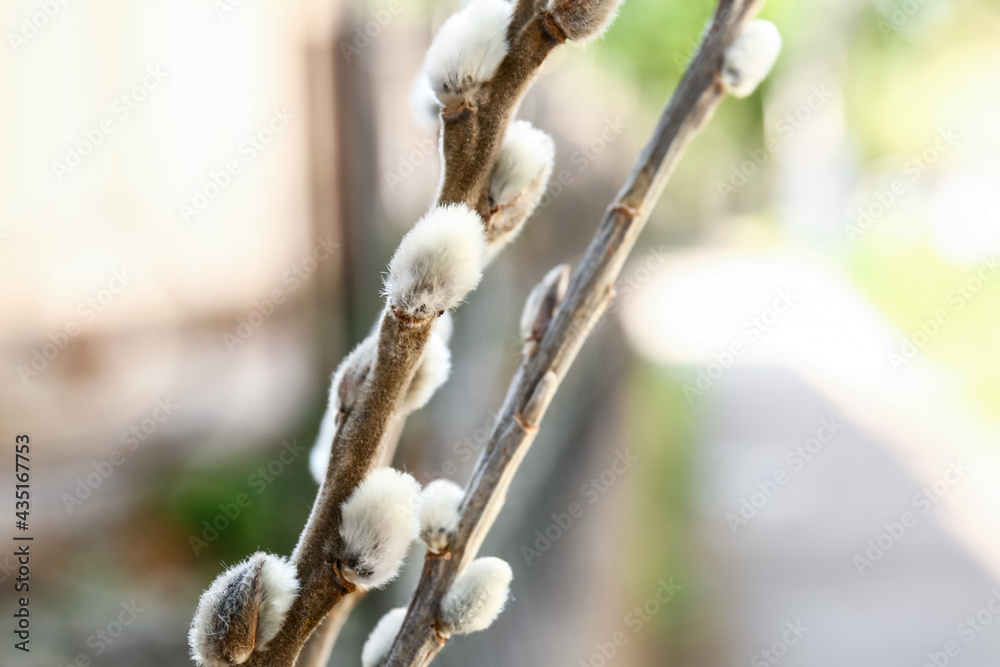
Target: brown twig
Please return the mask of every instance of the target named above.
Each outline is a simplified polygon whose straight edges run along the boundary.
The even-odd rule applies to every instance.
[[[513,20],[508,35],[510,46],[494,77],[482,86],[474,103],[452,110],[446,108],[443,117],[442,149],[447,167],[443,173],[438,199],[439,204],[464,203],[486,220],[489,234],[490,205],[488,195],[488,180],[507,127],[527,90],[548,54],[566,39],[554,33],[544,13],[537,13],[519,28]],[[534,4],[527,0],[521,0],[514,12],[521,12],[523,6]]]
[[[325,667],[328,663],[335,641],[351,612],[364,596],[363,592],[359,591],[345,597],[329,612],[306,642],[301,651],[296,662],[296,667]]]
[[[397,404],[408,386],[429,337],[434,318],[409,322],[391,309],[386,309],[379,325],[377,353],[351,412],[345,416],[332,444],[331,464],[292,558],[299,575],[300,591],[278,635],[244,664],[253,667],[292,667],[308,638],[336,604],[351,591],[337,574],[337,563],[330,560],[340,549],[340,507],[354,489],[375,466],[385,447],[386,435],[397,413]],[[564,40],[553,35],[550,26],[539,16],[515,30],[513,23],[509,35],[511,46],[493,79],[482,87],[474,102],[442,114],[441,148],[444,166],[438,204],[464,203],[482,216],[488,235],[490,230],[489,177],[506,129],[523,96],[549,51]],[[326,659],[337,631],[329,628],[303,667]],[[534,0],[520,0],[517,10],[528,16],[534,9]]]
[[[357,591],[342,598],[329,612],[305,642],[295,663],[295,667],[325,667],[328,663],[337,638],[352,611],[366,595],[366,591]],[[404,415],[398,415],[386,435],[382,454],[378,466],[388,466],[392,463],[406,419]]]
[[[510,386],[498,420],[466,488],[459,528],[448,544],[452,558],[427,559],[404,623],[390,652],[382,661],[382,667],[423,667],[444,647],[434,630],[440,602],[460,572],[473,560],[503,503],[507,489],[536,432],[543,415],[580,346],[613,297],[613,285],[667,179],[688,144],[713,114],[723,95],[718,79],[725,49],[756,12],[763,0],[721,0],[697,53],[666,108],[652,136],[614,202],[609,206],[583,259],[572,274],[568,291],[548,330],[533,354],[523,357]],[[527,21],[522,33],[535,29],[539,22]]]
[[[254,652],[245,664],[254,667],[292,667],[306,640],[335,604],[355,589],[340,576],[339,564],[332,557],[342,549],[339,530],[341,507],[351,493],[377,464],[400,400],[409,384],[431,332],[434,317],[418,320],[400,317],[390,308],[385,308],[380,322],[375,358],[364,380],[358,399],[346,415],[332,443],[332,455],[326,478],[319,491],[310,516],[292,556],[298,575],[300,590],[278,635],[262,650]]]

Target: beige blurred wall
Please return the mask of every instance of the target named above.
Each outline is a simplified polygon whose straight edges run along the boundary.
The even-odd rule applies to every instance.
[[[307,72],[309,50],[330,43],[342,3],[239,0],[161,2],[108,0],[96,2],[8,2],[0,10],[5,38],[0,57],[0,187],[0,424],[44,424],[47,452],[102,453],[165,397],[189,394],[186,417],[167,421],[164,430],[239,423],[249,432],[268,432],[293,409],[311,372],[304,330],[294,320],[324,263],[338,262],[337,239],[318,233],[312,219],[310,144],[311,111]],[[226,338],[257,309],[275,324],[257,329],[245,342]]]

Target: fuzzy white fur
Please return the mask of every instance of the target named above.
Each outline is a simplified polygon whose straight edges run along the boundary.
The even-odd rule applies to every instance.
[[[610,27],[617,14],[621,0],[549,0],[547,8],[557,23],[561,27],[568,39],[576,43],[581,44],[599,37]]]
[[[345,574],[350,581],[366,588],[378,588],[395,577],[412,541],[416,538],[419,527],[420,486],[412,476],[391,468],[381,468],[372,472],[354,491],[342,507],[342,519],[340,529],[343,546],[341,557]]]
[[[347,355],[332,376],[327,409],[322,420],[318,435],[309,457],[309,470],[315,481],[321,485],[325,479],[330,459],[332,443],[340,425],[338,421],[342,407],[352,407],[357,397],[357,386],[363,378],[366,369],[374,360],[376,345],[376,338],[374,334],[370,334]],[[342,393],[341,387],[346,378],[347,382]]]
[[[391,610],[382,617],[371,632],[363,647],[361,657],[362,667],[376,667],[391,647],[393,642],[401,627],[406,615],[407,607],[399,607]]]
[[[357,367],[372,362],[375,350],[375,337],[370,335],[347,356],[332,377],[328,407],[322,420],[318,435],[309,455],[309,470],[315,481],[321,486],[325,479],[331,455],[331,445],[339,427],[338,421],[341,404],[339,388],[349,369],[355,369],[352,377],[358,376]],[[435,321],[431,340],[404,400],[400,411],[403,415],[424,406],[433,394],[447,379],[450,373],[450,350],[448,346],[454,326],[450,312],[446,312]],[[351,405],[356,397],[349,391],[346,399]]]
[[[433,208],[404,236],[390,263],[384,291],[391,306],[411,317],[426,318],[458,305],[479,283],[485,262],[486,242],[481,220],[477,214],[461,204]]]
[[[261,650],[278,633],[298,592],[299,584],[294,566],[284,558],[260,552],[231,567],[216,578],[201,598],[189,631],[189,641],[192,658],[199,664],[208,667],[225,667],[247,661],[252,650]],[[244,653],[237,653],[221,643],[232,619],[240,616],[256,605],[256,631],[252,643],[245,637],[240,644],[250,648]]]
[[[257,643],[263,647],[275,637],[283,625],[285,618],[297,595],[299,588],[296,568],[292,563],[284,558],[271,555],[267,555],[262,572],[262,597],[257,628]]]
[[[567,265],[563,264],[552,268],[545,276],[531,291],[523,309],[520,321],[520,333],[522,341],[526,342],[538,338],[545,331],[538,331],[539,325],[547,325],[547,321],[539,322],[542,308],[558,307],[567,289],[569,271]],[[544,315],[549,318],[553,314],[549,312]],[[549,302],[550,295],[554,298],[554,302]]]
[[[447,108],[474,95],[479,86],[493,76],[508,51],[506,35],[512,12],[512,3],[505,0],[475,0],[447,19],[435,37],[426,55],[424,69],[432,89],[440,102]]]
[[[721,75],[727,92],[737,97],[745,97],[751,94],[771,70],[781,50],[782,40],[779,32],[774,24],[765,20],[755,20],[747,25],[742,32],[726,50]]]
[[[325,479],[331,456],[331,448],[334,436],[337,431],[336,419],[338,410],[331,405],[327,409],[324,415],[316,441],[310,452],[309,459],[309,470],[317,484],[322,485]]]
[[[450,589],[441,602],[440,619],[447,630],[454,634],[464,634],[484,630],[490,626],[502,610],[508,598],[510,585],[512,578],[512,570],[506,562],[498,558],[486,557],[477,559],[463,572],[458,576]]]
[[[425,71],[420,70],[413,81],[408,96],[408,103],[412,115],[419,125],[426,128],[434,127],[440,119],[441,105],[432,87]]]
[[[453,318],[450,312],[446,310],[435,322],[433,330],[433,335],[439,337],[446,345],[450,344],[454,328]]]
[[[445,548],[449,538],[457,529],[460,517],[459,507],[464,495],[463,489],[450,480],[440,479],[432,482],[425,487],[422,493],[422,502],[420,516],[420,536],[432,553],[441,553]]]
[[[450,375],[451,365],[451,355],[449,347],[443,338],[438,335],[432,335],[429,340],[413,378],[398,412],[404,416],[426,405],[438,388],[444,384]]]
[[[490,193],[495,203],[501,206],[507,205],[517,197],[537,178],[547,183],[552,170],[554,159],[554,144],[550,136],[535,128],[528,121],[518,120],[509,126],[500,150],[497,161],[490,178]]]

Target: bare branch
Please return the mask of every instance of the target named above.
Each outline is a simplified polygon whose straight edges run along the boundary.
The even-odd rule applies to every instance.
[[[325,482],[320,489],[311,514],[292,557],[300,583],[300,590],[279,633],[263,650],[255,651],[244,664],[255,667],[292,667],[305,641],[334,605],[355,588],[343,578],[340,564],[332,558],[341,551],[340,514],[342,505],[376,465],[387,433],[393,421],[397,406],[409,384],[431,332],[435,317],[416,320],[403,316],[387,306],[380,322],[375,360],[365,379],[360,395],[347,414],[332,443],[332,455]]]
[[[345,597],[328,613],[319,626],[308,639],[301,651],[296,662],[296,667],[326,667],[336,640],[339,633],[351,612],[364,596],[364,592],[358,591]]]
[[[342,549],[339,532],[341,506],[354,489],[376,465],[391,426],[398,421],[400,401],[409,386],[429,340],[434,318],[414,319],[390,308],[384,312],[378,331],[377,353],[369,371],[354,374],[351,379],[362,383],[352,404],[340,406],[350,411],[341,416],[331,448],[330,465],[292,559],[301,580],[301,592],[294,603],[280,632],[263,650],[255,651],[245,665],[292,666],[308,637],[332,608],[355,588],[343,579],[341,565],[331,558]],[[490,215],[489,178],[510,119],[547,53],[561,41],[552,37],[541,18],[520,31],[493,78],[478,91],[474,102],[456,111],[444,109],[441,141],[444,165],[438,205],[466,204],[481,215],[487,232]],[[310,660],[322,659],[335,637],[327,636]],[[506,225],[518,224],[508,219]]]
[[[445,638],[436,630],[442,601],[459,574],[472,562],[503,503],[509,484],[534,438],[545,411],[581,345],[613,297],[613,285],[667,179],[691,140],[710,118],[725,93],[719,77],[726,49],[756,12],[763,0],[721,0],[696,56],[663,113],[655,131],[614,202],[609,206],[583,259],[573,273],[568,290],[535,352],[524,356],[510,386],[498,420],[466,488],[459,527],[444,555],[427,554],[423,573],[408,610],[407,616],[389,655],[382,662],[383,667],[420,667],[428,664],[444,646]],[[532,32],[540,51],[551,37],[541,19],[527,22],[520,35]]]
[[[485,238],[499,245],[514,235],[545,188],[552,152],[535,151],[542,159],[530,174],[495,168],[513,114],[549,52],[571,36],[587,40],[605,28],[618,0],[519,0],[512,11],[502,3],[469,6],[485,14],[459,17],[477,30],[495,13],[510,20],[505,42],[482,31],[451,30],[456,44],[442,43],[436,89],[443,105],[441,147],[444,165],[437,207],[404,239],[390,267],[389,302],[369,343],[353,353],[335,385],[336,417],[326,475],[292,558],[299,590],[273,640],[260,639],[243,665],[292,667],[310,635],[340,600],[357,590],[353,581],[367,581],[345,566],[341,522],[344,503],[375,468],[402,422],[402,404],[427,350],[437,316],[456,305],[476,283],[486,257]],[[464,493],[459,521],[440,554],[427,554],[423,575],[397,639],[383,663],[396,666],[425,665],[438,653],[452,630],[484,627],[503,603],[500,588],[472,585],[453,608],[479,611],[454,617],[450,626],[441,624],[441,601],[475,557],[502,504],[505,493],[565,373],[580,346],[613,297],[613,283],[666,180],[689,141],[712,114],[726,88],[720,76],[724,51],[762,0],[722,0],[695,59],[663,115],[655,133],[615,202],[609,207],[586,254],[563,293],[561,278],[551,298],[540,299],[525,351],[490,440]],[[314,663],[324,660],[349,606],[344,604],[306,659]],[[485,36],[483,51],[466,60],[468,40]],[[501,201],[494,202],[490,185],[495,175],[497,186],[523,182],[521,196],[514,187],[497,187]],[[426,379],[421,397],[437,384],[440,374]],[[733,62],[738,73],[753,74],[754,70]]]
[[[328,663],[338,635],[353,610],[366,595],[366,591],[357,590],[341,599],[329,612],[317,628],[307,639],[295,663],[295,667],[325,667]],[[388,466],[392,463],[407,416],[400,413],[393,422],[384,439],[383,451],[377,466]],[[439,327],[443,318],[439,318],[435,326]]]
[[[438,197],[439,203],[465,203],[487,221],[490,216],[488,181],[506,130],[524,94],[530,86],[547,55],[565,39],[562,35],[553,33],[553,26],[546,21],[544,12],[535,15],[517,31],[513,22],[508,35],[510,46],[494,77],[483,85],[475,98],[454,108],[446,107],[441,114],[443,122],[441,148],[447,168],[444,172]]]

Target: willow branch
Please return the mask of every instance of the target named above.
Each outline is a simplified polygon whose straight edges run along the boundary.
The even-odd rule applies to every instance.
[[[339,634],[351,612],[364,596],[364,592],[358,591],[345,597],[329,612],[306,642],[301,651],[296,662],[296,667],[327,667],[334,645]]]
[[[397,406],[412,377],[431,332],[434,317],[417,320],[402,317],[390,308],[385,308],[379,327],[375,357],[362,386],[359,398],[347,414],[332,443],[332,455],[326,478],[319,491],[310,516],[291,558],[300,582],[300,592],[289,610],[282,628],[263,650],[255,650],[245,664],[254,667],[291,667],[308,637],[335,604],[355,588],[342,577],[339,565],[331,556],[341,551],[340,508],[353,491],[376,465]]]
[[[399,402],[408,387],[429,338],[434,318],[408,320],[391,308],[385,311],[379,326],[377,352],[351,411],[345,415],[332,443],[330,465],[291,561],[298,571],[300,590],[278,635],[263,650],[254,652],[245,664],[251,666],[292,667],[310,635],[343,597],[355,590],[341,575],[340,564],[331,556],[340,552],[340,509],[345,500],[376,465],[385,448],[386,436],[398,411]],[[491,207],[488,194],[489,178],[508,125],[522,97],[549,51],[563,40],[554,37],[551,29],[540,17],[508,35],[512,45],[491,81],[485,84],[474,101],[457,110],[444,110],[441,139],[444,167],[438,205],[462,203],[481,214],[488,236]],[[337,631],[331,627],[308,657],[313,664],[328,654]]]
[[[533,2],[521,0],[515,9],[515,15],[508,32],[509,49],[492,79],[484,84],[474,100],[453,108],[445,108],[442,113],[441,151],[448,166],[443,175],[438,198],[439,204],[463,203],[479,213],[489,228],[490,208],[488,190],[489,177],[506,130],[523,97],[549,53],[566,40],[552,24],[545,19],[545,13],[530,13],[531,18],[521,25],[516,21],[521,12],[534,12]]]
[[[333,607],[305,642],[295,663],[295,667],[326,667],[339,634],[353,610],[364,597],[367,592],[358,590],[346,596],[337,603]],[[387,467],[392,463],[406,419],[406,415],[398,415],[385,436],[383,449],[378,465]]]
[[[548,406],[579,349],[613,297],[613,285],[666,182],[688,144],[711,117],[725,93],[719,78],[725,50],[759,8],[762,0],[721,0],[697,53],[663,113],[654,132],[615,200],[607,209],[582,260],[573,273],[565,296],[539,345],[524,355],[508,390],[499,419],[467,485],[458,528],[443,555],[427,555],[421,577],[401,629],[388,655],[382,661],[383,667],[420,667],[430,663],[447,641],[437,627],[438,606],[460,572],[472,562],[502,506],[508,488],[535,435]],[[522,30],[522,34],[538,24],[530,22]]]

